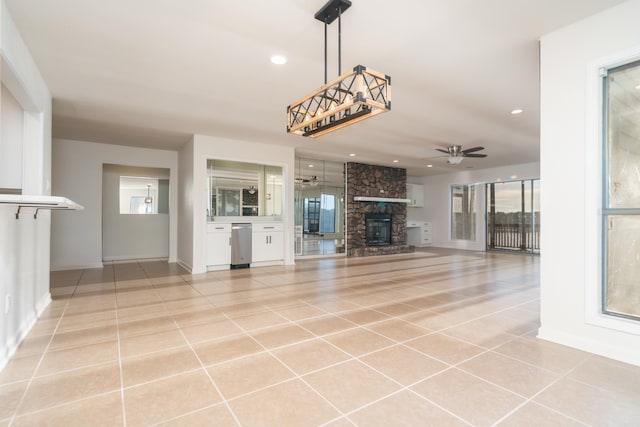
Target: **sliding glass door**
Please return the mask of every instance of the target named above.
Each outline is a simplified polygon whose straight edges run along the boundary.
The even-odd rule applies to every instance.
[[[487,203],[487,250],[501,250],[532,253],[539,253],[540,247],[540,234],[539,179],[526,180],[490,183],[486,185]]]

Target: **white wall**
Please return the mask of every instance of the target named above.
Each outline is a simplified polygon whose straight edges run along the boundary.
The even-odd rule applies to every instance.
[[[542,180],[541,205],[543,220],[541,248],[541,325],[539,337],[628,362],[640,365],[640,323],[602,316],[599,312],[600,266],[598,221],[600,176],[600,131],[599,67],[616,65],[622,60],[640,59],[640,1],[633,0],[549,34],[541,38],[541,176]]]
[[[158,168],[166,168],[170,170],[169,204],[170,217],[169,224],[169,262],[175,262],[177,250],[177,229],[178,219],[176,213],[178,209],[177,188],[178,165],[177,161],[178,153],[174,151],[148,149],[133,147],[66,140],[55,140],[53,144],[53,194],[67,197],[84,206],[84,211],[68,212],[63,215],[58,214],[53,216],[51,239],[51,270],[79,268],[101,267],[103,258],[102,249],[102,182],[103,164]]]
[[[284,197],[284,210],[283,214],[284,228],[284,264],[289,265],[294,264],[294,185],[295,155],[294,148],[220,138],[201,135],[195,135],[193,139],[193,150],[186,146],[180,153],[180,164],[188,167],[187,163],[192,160],[193,182],[186,182],[184,190],[189,192],[184,201],[192,206],[192,224],[184,223],[184,231],[188,231],[188,226],[192,225],[192,255],[191,264],[193,273],[201,273],[206,271],[206,252],[205,248],[207,197],[207,159],[216,159],[256,163],[283,167]],[[187,261],[189,250],[185,240],[185,245],[180,245],[179,259],[183,261],[185,265],[190,265]],[[185,213],[190,208],[185,206]],[[188,188],[189,183],[192,187]]]
[[[24,117],[24,110],[19,103],[3,83],[2,85],[1,102],[2,125],[0,139],[0,189],[21,189],[22,183],[23,141]]]
[[[33,218],[33,209],[22,209],[20,219],[15,219],[16,207],[0,206],[0,320],[0,369],[4,366],[50,301],[49,284],[50,212],[41,210],[36,219]],[[36,66],[18,32],[3,1],[0,8],[0,55],[2,60],[1,79],[23,111],[22,122],[22,168],[12,168],[10,179],[15,182],[25,195],[50,195],[51,129],[51,96]],[[21,126],[14,121],[21,119],[3,116],[0,125],[16,128]],[[7,296],[11,303],[6,312]],[[2,140],[0,145],[14,142]]]
[[[528,179],[539,178],[540,165],[536,163],[529,163],[504,167],[479,170],[470,170],[466,169],[459,172],[420,178],[414,177],[408,177],[408,182],[425,185],[424,208],[407,208],[409,220],[426,220],[432,222],[432,246],[472,250],[485,250],[486,244],[486,219],[485,215],[486,209],[485,183],[501,181],[511,181],[515,179]],[[478,184],[476,196],[477,209],[476,214],[476,241],[451,240],[450,209],[450,187],[455,184]]]
[[[194,143],[193,138],[183,146],[179,153],[179,196],[178,211],[179,219],[178,248],[177,261],[188,270],[193,271],[194,249],[194,200]]]
[[[169,169],[132,167],[108,164],[103,166],[103,180],[102,233],[103,239],[102,254],[103,260],[108,261],[161,258],[169,258],[169,224],[170,216],[167,212],[147,215],[120,214],[121,197],[120,176],[136,176],[170,180]],[[129,197],[124,197],[128,207]],[[153,200],[158,204],[157,195]]]

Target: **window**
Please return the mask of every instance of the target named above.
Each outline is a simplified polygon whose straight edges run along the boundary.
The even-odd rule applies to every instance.
[[[467,240],[476,241],[475,225],[476,219],[475,185],[453,185],[451,188],[451,240]]]
[[[336,222],[335,213],[335,195],[329,194],[321,194],[321,214],[320,233],[335,233],[335,220]]]
[[[169,180],[144,177],[120,176],[120,184],[119,188],[120,202],[120,214],[151,214],[168,213],[168,200]]]
[[[320,218],[320,198],[304,198],[304,228],[305,232],[311,234],[315,234],[319,232]]]
[[[609,69],[603,79],[604,106],[603,129],[603,151],[602,228],[603,275],[602,282],[602,311],[607,314],[640,320],[640,232],[640,62]]]
[[[336,233],[336,217],[335,204],[336,196],[332,194],[321,194],[320,197],[304,198],[304,229],[306,233],[313,234]]]

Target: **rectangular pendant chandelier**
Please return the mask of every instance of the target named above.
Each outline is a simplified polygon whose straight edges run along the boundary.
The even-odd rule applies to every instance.
[[[388,75],[369,69],[361,65],[354,67],[352,71],[340,75],[332,81],[327,82],[327,26],[337,18],[339,22],[338,43],[338,70],[341,65],[341,13],[351,6],[350,0],[330,0],[321,10],[316,13],[315,18],[323,22],[325,26],[325,84],[310,94],[288,106],[287,111],[287,132],[313,138],[326,134],[382,113],[390,111],[391,107],[391,79]]]
[[[351,72],[344,74],[324,85],[312,93],[287,107],[288,122],[287,127],[287,132],[309,137],[317,137],[390,110],[391,106],[391,78],[388,76],[358,64]]]

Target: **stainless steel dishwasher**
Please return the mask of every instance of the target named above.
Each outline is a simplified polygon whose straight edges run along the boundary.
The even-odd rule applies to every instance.
[[[232,223],[231,232],[231,268],[241,268],[250,266],[252,255],[252,232],[251,223]]]

